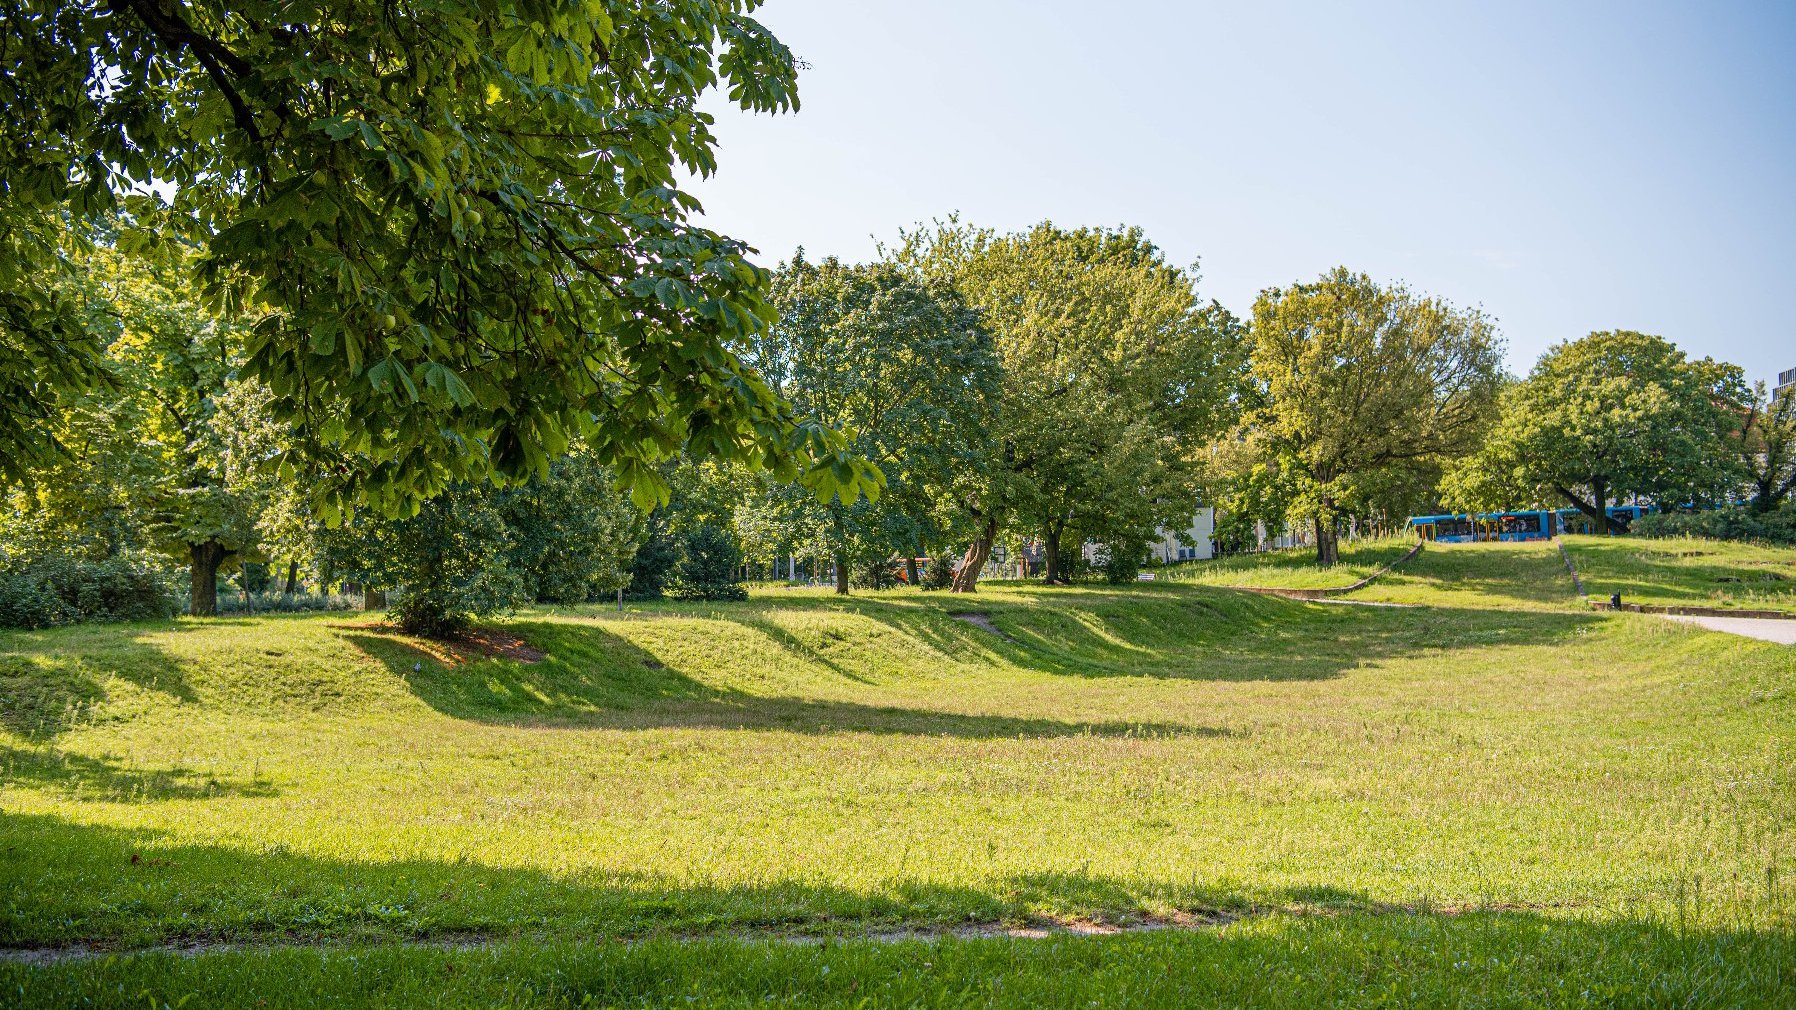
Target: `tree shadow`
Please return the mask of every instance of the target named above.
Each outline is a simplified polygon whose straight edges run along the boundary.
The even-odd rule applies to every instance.
[[[1550,544],[1532,543],[1431,544],[1405,565],[1380,577],[1376,582],[1346,598],[1358,600],[1420,602],[1433,607],[1462,611],[1505,609],[1538,613],[1572,607],[1577,604],[1576,588],[1558,551]]]
[[[121,803],[146,803],[164,800],[205,799],[224,797],[272,797],[280,794],[271,782],[216,775],[186,768],[128,768],[114,761],[48,748],[24,748],[0,744],[0,777],[10,784],[55,791],[79,800]]]
[[[998,597],[934,606],[900,605],[869,599],[854,607],[854,612],[881,622],[951,658],[1008,665],[1057,675],[1093,678],[1132,677],[1226,681],[1282,681],[1331,679],[1361,667],[1409,655],[1502,643],[1509,645],[1545,645],[1564,640],[1601,618],[1586,612],[1347,607],[1194,586],[1163,586],[1145,592],[1091,593],[1067,598],[1064,606],[1021,604]],[[952,617],[951,612],[975,612],[1003,633],[999,635]]]
[[[632,729],[675,727],[785,731],[804,734],[865,733],[991,739],[1076,737],[1081,736],[1147,738],[1226,735],[1229,730],[1152,721],[1073,721],[870,704],[851,701],[760,695],[709,686],[668,664],[640,646],[590,621],[517,623],[506,626],[546,654],[538,664],[491,659],[447,664],[429,644],[391,635],[345,632],[342,637],[402,679],[419,699],[443,714],[459,719],[533,726]],[[749,621],[757,630],[768,621]]]
[[[456,975],[500,968],[493,995],[553,985],[558,1005],[681,1005],[694,993],[742,992],[744,1005],[762,1002],[757,985],[789,996],[799,974],[852,1006],[882,976],[916,979],[961,971],[988,984],[1025,958],[1068,957],[1068,963],[1040,969],[1041,1001],[1064,996],[1078,980],[1122,971],[1132,996],[1169,977],[1177,982],[1155,1005],[1189,1005],[1198,985],[1227,986],[1240,997],[1216,1005],[1261,1005],[1280,984],[1290,995],[1277,1005],[1314,1005],[1319,986],[1339,986],[1326,1003],[1356,1006],[1368,991],[1404,993],[1404,1004],[1559,1005],[1566,977],[1601,987],[1603,1005],[1781,1005],[1796,952],[1796,934],[1781,928],[1709,919],[1672,922],[1611,912],[1597,917],[1487,902],[1449,907],[1383,901],[1324,883],[1265,888],[1124,879],[1086,871],[1005,875],[965,886],[905,878],[848,886],[787,878],[755,883],[712,883],[637,873],[562,873],[448,858],[365,862],[170,840],[156,831],[79,825],[52,816],[0,812],[0,845],[15,879],[33,883],[0,891],[0,947],[37,950],[82,945],[89,951],[124,952],[175,944],[144,959],[109,957],[0,969],[24,1005],[51,1005],[37,989],[54,981],[91,986],[99,999],[60,999],[67,1005],[123,1005],[117,994],[141,994],[145,977],[198,997],[194,1005],[243,1005],[245,973],[227,969],[251,957],[262,994],[278,1006],[329,1003],[321,979],[354,976],[357,1005],[391,986],[394,1005],[415,1001],[422,979],[435,994]],[[356,944],[353,973],[324,963],[327,955],[280,957],[230,944]],[[1010,939],[1009,930],[1155,928],[1133,937]],[[1202,926],[1272,915],[1261,929],[1205,930]],[[935,935],[968,939],[924,947],[891,940]],[[838,943],[744,944],[756,938],[833,939]],[[816,961],[851,968],[833,979]],[[626,963],[608,975],[594,961]],[[1021,1006],[1038,1002],[1027,993],[1011,993]],[[1410,971],[1397,986],[1384,975]],[[285,980],[298,967],[308,979]]]
[[[1771,560],[1749,560],[1720,556],[1710,560],[1689,560],[1709,553],[1700,544],[1692,547],[1676,541],[1646,541],[1619,539],[1613,542],[1597,540],[1577,544],[1569,548],[1592,598],[1605,598],[1618,591],[1624,599],[1697,605],[1790,610],[1796,607],[1796,568]]]
[[[150,691],[166,694],[183,702],[194,702],[198,697],[178,662],[161,649],[144,647],[147,625],[139,624],[85,625],[0,635],[0,727],[25,741],[42,742],[52,740],[84,721],[107,700],[106,680],[114,677]]]

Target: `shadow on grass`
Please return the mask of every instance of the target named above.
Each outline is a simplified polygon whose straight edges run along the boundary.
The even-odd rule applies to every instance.
[[[33,632],[9,632],[0,637],[0,728],[32,743],[50,741],[82,722],[107,696],[105,682],[113,676],[147,690],[166,694],[185,703],[196,701],[196,693],[174,658],[142,641],[147,625],[133,624],[72,626]]]
[[[49,748],[16,747],[0,743],[0,779],[10,784],[52,790],[80,799],[111,802],[144,803],[172,799],[206,799],[227,796],[272,797],[279,793],[270,783],[218,776],[186,768],[128,768],[115,762]]]
[[[1225,730],[1162,722],[1069,721],[875,705],[847,701],[759,695],[711,687],[661,662],[648,651],[594,624],[541,622],[507,626],[546,653],[539,664],[490,660],[447,666],[429,648],[392,635],[345,633],[343,638],[402,678],[418,698],[448,716],[479,721],[631,729],[677,726],[780,731],[810,734],[849,732],[986,739],[1093,736],[1154,738],[1223,735]]]
[[[1410,599],[1410,594],[1423,594],[1421,598],[1435,605],[1456,610],[1516,608],[1538,614],[1545,608],[1571,607],[1577,603],[1575,587],[1560,555],[1551,544],[1538,543],[1431,544],[1409,563],[1385,575],[1348,599]]]
[[[810,597],[719,605],[652,608],[619,618],[600,613],[574,619],[518,621],[505,626],[545,654],[538,664],[495,660],[445,664],[436,648],[398,636],[341,630],[342,638],[404,680],[415,695],[445,715],[479,721],[616,727],[699,726],[823,733],[844,731],[991,738],[1006,737],[1214,735],[1215,729],[1164,723],[1064,721],[758,694],[706,684],[703,670],[683,669],[672,653],[659,654],[621,634],[635,624],[664,618],[734,625],[732,634],[714,633],[719,648],[755,656],[757,665],[808,667],[854,683],[888,680],[892,669],[941,663],[945,676],[979,677],[996,670],[1089,678],[1126,677],[1228,681],[1322,680],[1398,658],[1470,648],[1544,646],[1562,642],[1602,617],[1587,613],[1342,607],[1192,587],[1160,587],[1143,591],[1041,590],[1061,602],[1014,591],[974,599],[877,594],[841,599]],[[825,618],[822,636],[797,636],[777,619],[782,614]],[[1008,639],[952,615],[980,613]],[[699,625],[679,628],[687,643],[708,633]]]
[[[1567,545],[1593,598],[1618,592],[1626,599],[1668,603],[1790,610],[1796,606],[1796,551],[1789,552],[1791,560],[1771,558],[1745,559],[1727,554],[1730,543],[1706,547],[1703,542],[1655,541],[1618,538],[1614,542],[1592,539]]]
[[[861,892],[795,879],[758,884],[706,884],[637,873],[592,872],[563,875],[456,860],[338,861],[279,851],[250,852],[218,845],[171,843],[161,832],[75,824],[57,817],[0,812],[0,844],[13,884],[0,886],[0,947],[56,946],[77,943],[135,946],[176,941],[345,938],[509,937],[559,931],[587,936],[710,933],[757,929],[825,935],[900,928],[1059,921],[1128,923],[1149,917],[1153,908],[1172,908],[1210,920],[1252,911],[1259,899],[1187,885],[1136,884],[1080,874],[1043,874],[1000,878],[981,888],[896,879]]]
[[[1770,928],[1551,915],[1530,909],[1405,907],[1321,884],[1261,893],[1063,873],[998,878],[983,886],[953,887],[899,879],[864,891],[790,881],[728,886],[687,883],[644,875],[562,875],[452,861],[349,862],[164,841],[152,832],[80,826],[49,817],[0,813],[0,843],[17,883],[0,887],[0,947],[39,949],[75,945],[120,952],[166,944],[269,943],[271,949],[166,952],[26,965],[0,963],[0,980],[27,1005],[139,1006],[169,992],[187,1006],[436,1006],[545,1005],[686,1006],[698,993],[711,1005],[959,1005],[976,991],[980,1005],[1339,1006],[1788,1006],[1789,965],[1796,962],[1796,933]],[[1252,929],[1185,929],[1033,942],[996,936],[1004,926],[1174,924],[1200,927],[1265,913],[1286,913]],[[741,943],[758,937],[834,937],[829,943]],[[967,937],[928,943],[896,942],[915,931]],[[304,947],[319,943],[370,944],[342,954]]]

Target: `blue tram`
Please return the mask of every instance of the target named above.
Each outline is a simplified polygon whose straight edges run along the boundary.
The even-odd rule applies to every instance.
[[[1410,517],[1408,524],[1424,540],[1446,543],[1486,542],[1491,541],[1513,542],[1550,539],[1562,532],[1591,532],[1595,524],[1577,508],[1553,510],[1542,509],[1473,514],[1448,514]],[[1639,505],[1608,506],[1605,511],[1611,518],[1629,524],[1649,510]]]
[[[1498,541],[1508,542],[1550,539],[1558,533],[1561,526],[1560,514],[1553,510],[1523,510],[1497,513],[1465,514],[1447,514],[1410,517],[1408,524],[1422,540],[1447,543]]]

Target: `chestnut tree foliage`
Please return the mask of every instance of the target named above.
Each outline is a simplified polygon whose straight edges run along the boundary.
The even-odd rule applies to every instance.
[[[204,295],[224,308],[257,305],[259,322],[244,338],[242,374],[268,387],[272,414],[293,426],[284,473],[313,487],[327,519],[361,502],[396,515],[459,481],[518,483],[581,441],[646,503],[666,493],[657,462],[680,449],[744,461],[845,500],[874,487],[873,471],[822,425],[802,421],[727,347],[770,323],[766,273],[746,260],[743,245],[690,223],[696,204],[678,180],[714,170],[714,138],[698,98],[717,87],[746,109],[774,112],[797,107],[793,54],[751,17],[758,0],[528,2],[288,0],[0,0],[0,404],[0,467],[12,472],[56,449],[35,423],[96,372],[97,350],[73,305],[50,280],[92,221],[121,212],[132,225],[120,247],[145,253],[176,236],[198,244]]]

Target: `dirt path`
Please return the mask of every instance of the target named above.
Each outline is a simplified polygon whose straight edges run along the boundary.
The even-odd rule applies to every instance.
[[[656,939],[672,939],[682,943],[774,943],[807,946],[835,942],[890,944],[918,941],[934,942],[946,939],[1047,939],[1060,936],[1109,936],[1173,930],[1197,930],[1220,927],[1236,920],[1236,916],[1223,913],[1194,914],[1181,913],[1168,917],[1153,917],[1122,924],[1081,921],[1040,925],[1008,926],[998,923],[970,924],[948,927],[899,927],[855,933],[810,934],[751,929],[716,933],[684,934],[652,934],[636,937],[589,937],[594,942],[634,944]],[[38,948],[0,948],[0,962],[39,966],[142,954],[169,954],[186,957],[228,952],[344,948],[354,946],[393,946],[446,951],[481,950],[544,937],[465,935],[438,938],[341,940],[195,941],[159,944],[143,947],[118,947],[84,944]]]

